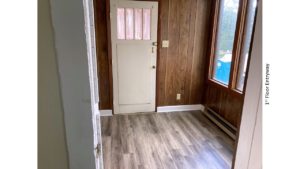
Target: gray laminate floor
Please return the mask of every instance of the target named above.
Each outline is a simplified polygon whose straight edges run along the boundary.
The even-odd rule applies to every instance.
[[[211,122],[199,111],[191,112],[162,113],[156,114],[126,115],[115,115],[112,117],[101,117],[104,166],[105,169],[230,169],[233,152],[234,142]]]

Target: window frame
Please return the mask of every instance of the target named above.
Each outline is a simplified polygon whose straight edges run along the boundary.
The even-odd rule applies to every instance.
[[[246,24],[248,12],[248,6],[251,0],[239,0],[239,6],[238,10],[236,27],[235,32],[233,48],[232,53],[232,60],[230,70],[229,81],[228,85],[225,84],[215,79],[214,78],[214,63],[216,58],[215,55],[216,53],[217,35],[219,24],[220,0],[216,0],[213,6],[212,15],[212,27],[209,56],[208,80],[208,84],[209,83],[225,90],[236,95],[243,96],[245,93],[246,84],[248,75],[249,65],[251,58],[252,45],[253,41],[253,37],[255,29],[252,30],[251,37],[251,41],[249,49],[249,56],[247,62],[246,73],[242,92],[236,88],[238,72],[240,63],[241,52],[244,42],[244,35],[246,32],[245,26]],[[256,5],[255,10],[255,16],[253,26],[255,28],[256,23],[257,7]],[[256,0],[258,5],[258,0]]]

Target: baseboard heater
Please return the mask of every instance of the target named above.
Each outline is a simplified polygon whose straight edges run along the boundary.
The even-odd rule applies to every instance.
[[[214,111],[212,109],[205,107],[204,114],[207,117],[221,129],[233,139],[235,140],[236,138],[237,128],[229,123],[229,122],[219,115]]]

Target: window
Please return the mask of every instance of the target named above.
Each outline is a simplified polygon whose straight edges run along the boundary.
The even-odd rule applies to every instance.
[[[117,8],[117,38],[120,40],[150,40],[150,36],[151,34],[150,30],[151,22],[151,10],[149,9],[143,8],[145,9],[137,8]]]
[[[239,0],[221,0],[220,3],[219,22],[217,30],[216,45],[216,49],[214,63],[213,78],[218,81],[224,84],[228,85],[229,81],[231,64],[232,60],[232,53],[233,49],[234,41],[236,26],[238,11],[239,4]]]
[[[214,23],[214,27],[210,60],[210,67],[209,76],[212,82],[217,82],[217,84],[221,84],[222,86],[234,91],[243,92],[244,85],[246,76],[246,72],[248,63],[248,57],[250,52],[250,48],[252,40],[252,34],[254,27],[255,13],[256,15],[257,0],[216,0],[215,14]]]
[[[243,91],[245,77],[246,75],[247,66],[249,53],[250,52],[250,48],[252,36],[254,25],[255,15],[255,11],[257,3],[257,1],[255,0],[250,0],[249,3],[247,16],[246,20],[244,37],[244,41],[242,45],[242,48],[240,56],[238,74],[237,73],[236,90]]]

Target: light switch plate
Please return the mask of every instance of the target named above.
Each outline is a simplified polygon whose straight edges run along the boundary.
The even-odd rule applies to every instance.
[[[162,47],[164,48],[168,48],[169,46],[169,41],[167,40],[163,40],[162,43]]]

